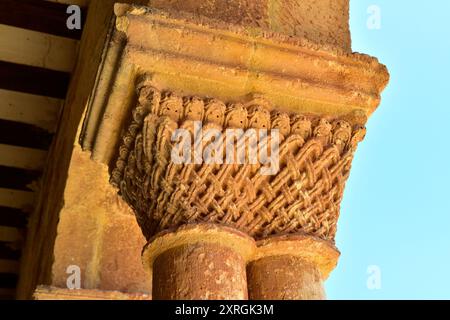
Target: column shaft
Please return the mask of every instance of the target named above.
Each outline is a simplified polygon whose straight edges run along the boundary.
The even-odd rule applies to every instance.
[[[214,300],[220,299],[229,300],[240,300],[248,298],[245,264],[243,257],[229,248],[217,244],[205,243],[197,243],[180,246],[167,250],[156,258],[153,265],[153,299],[158,300],[201,300],[205,299]]]
[[[249,299],[254,300],[321,300],[326,298],[323,283],[336,265],[340,253],[331,242],[302,233],[294,234],[271,237],[258,241],[258,247],[252,261],[248,263],[247,268]]]
[[[256,248],[256,243],[251,237],[232,228],[211,224],[187,224],[176,229],[165,231],[152,238],[146,246],[143,253],[143,260],[145,267],[152,271],[153,285],[152,292],[154,300],[244,300],[248,299],[246,268],[247,263],[254,255]]]
[[[252,262],[247,266],[248,276],[249,298],[252,300],[321,300],[326,298],[320,273],[316,266],[298,257],[290,255],[269,256]]]

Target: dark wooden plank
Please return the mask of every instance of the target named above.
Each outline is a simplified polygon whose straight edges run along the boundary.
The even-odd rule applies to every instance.
[[[0,188],[19,190],[28,191],[34,191],[30,186],[33,182],[38,180],[41,175],[41,173],[37,171],[18,168],[9,167],[0,165]]]
[[[15,288],[17,284],[18,276],[17,274],[7,273],[0,273],[0,287],[3,288]]]
[[[32,125],[11,121],[0,119],[0,143],[2,144],[13,145],[38,149],[44,150],[48,150],[50,146],[53,136],[52,134],[38,127]]]
[[[14,289],[3,289],[3,291],[0,287],[0,300],[9,301],[16,300],[15,297],[15,293]]]
[[[10,227],[21,228],[25,228],[27,224],[28,218],[28,214],[18,209],[5,207],[4,206],[0,206],[0,225]]]
[[[64,4],[40,0],[0,0],[0,23],[21,28],[37,31],[74,39],[81,39],[82,30],[69,30],[66,25],[66,21],[69,16],[66,12],[68,5]],[[82,10],[81,18],[83,23],[86,14],[85,10]]]
[[[18,247],[13,244],[6,242],[0,241],[0,259],[11,260],[19,260],[21,255],[21,253]]]
[[[70,79],[70,73],[45,69],[43,68],[35,67],[0,61],[0,88],[8,90],[23,92],[44,96],[64,99],[66,95]]]

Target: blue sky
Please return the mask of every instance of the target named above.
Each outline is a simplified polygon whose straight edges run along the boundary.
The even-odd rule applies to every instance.
[[[383,95],[381,104],[367,125],[368,133],[364,142],[359,145],[342,204],[336,243],[342,254],[338,265],[326,284],[328,299],[450,299],[450,70],[450,1],[444,0],[412,1],[400,0],[351,0],[351,24],[353,51],[366,53],[378,57],[381,62],[387,65],[391,75],[391,80]],[[367,28],[367,8],[376,4],[381,10],[381,30]],[[378,266],[380,274],[381,289],[369,290],[367,284],[369,266]]]

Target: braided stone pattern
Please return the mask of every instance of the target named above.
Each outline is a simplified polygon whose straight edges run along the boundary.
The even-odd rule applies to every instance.
[[[150,86],[144,86],[138,90],[138,106],[134,109],[132,121],[124,135],[117,162],[111,177],[111,183],[119,188],[121,195],[134,210],[144,235],[148,238],[163,230],[189,223],[209,222],[234,227],[258,239],[273,235],[302,232],[316,236],[325,240],[334,241],[344,186],[348,177],[354,152],[359,142],[364,138],[365,128],[351,124],[341,119],[331,119],[310,115],[288,114],[277,111],[268,111],[265,100],[257,99],[245,104],[236,103],[227,105],[218,100],[195,97],[181,97],[169,92],[162,92]],[[215,128],[223,131],[227,128],[278,129],[280,134],[279,161],[280,168],[277,174],[265,176],[259,173],[260,164],[176,164],[171,161],[172,142],[171,137],[175,129],[184,128],[192,132],[194,121],[201,121],[204,128]]]

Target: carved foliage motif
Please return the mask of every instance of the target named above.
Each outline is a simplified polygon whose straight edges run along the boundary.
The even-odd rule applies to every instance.
[[[353,126],[341,119],[328,119],[310,115],[288,114],[276,111],[269,111],[264,100],[257,99],[245,104],[227,104],[215,99],[204,99],[197,97],[181,97],[169,92],[161,92],[149,85],[139,89],[138,104],[133,113],[133,118],[123,139],[116,165],[112,173],[111,182],[119,188],[122,196],[134,210],[144,235],[148,238],[160,231],[186,223],[210,222],[232,226],[258,239],[275,234],[303,232],[328,240],[334,241],[341,199],[355,149],[364,136],[365,128]],[[228,128],[278,129],[280,133],[279,160],[279,172],[275,175],[262,176],[258,171],[260,164],[176,164],[171,161],[172,134],[177,127],[192,130],[194,121],[201,121],[204,127],[216,128],[222,131]]]

